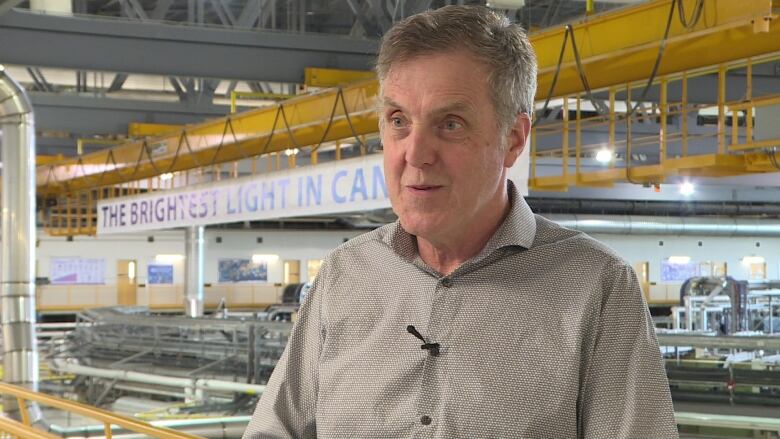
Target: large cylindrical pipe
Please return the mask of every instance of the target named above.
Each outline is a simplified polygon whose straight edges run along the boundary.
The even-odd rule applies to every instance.
[[[2,317],[4,382],[23,386],[37,391],[38,375],[38,359],[36,349],[35,322],[35,287],[34,278],[36,233],[35,224],[35,136],[32,106],[23,88],[6,74],[4,67],[0,64],[0,126],[2,142],[2,268],[0,272],[0,294]]]
[[[123,370],[105,369],[81,365],[60,359],[54,359],[51,364],[52,369],[62,372],[125,381],[172,387],[220,391],[258,395],[263,393],[267,386],[212,379],[175,377]]]
[[[186,274],[185,283],[185,315],[193,318],[203,316],[203,312],[204,292],[203,287],[204,245],[204,226],[192,226],[187,228],[185,242],[186,251],[185,270]]]
[[[646,235],[650,234],[680,236],[691,235],[723,236],[730,237],[780,237],[780,225],[776,221],[740,218],[696,218],[639,216],[550,214],[543,216],[563,226],[588,233],[597,234]]]

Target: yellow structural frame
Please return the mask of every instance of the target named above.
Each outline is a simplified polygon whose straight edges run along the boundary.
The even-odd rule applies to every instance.
[[[780,50],[780,27],[770,25],[775,13],[771,0],[705,0],[702,17],[693,29],[686,29],[681,23],[675,9],[668,38],[665,42],[664,55],[658,71],[659,76],[774,52]],[[610,13],[595,15],[571,24],[571,37],[575,40],[590,87],[595,90],[648,78],[658,54],[673,0],[657,0],[619,9]],[[547,98],[555,71],[559,68],[557,63],[567,29],[559,27],[532,34],[531,40],[536,52],[539,65],[537,99]],[[573,51],[568,41],[553,95],[560,96],[578,93],[584,90],[579,76]],[[697,0],[682,0],[686,11],[692,11]]]
[[[725,90],[725,72],[729,62],[780,53],[780,25],[776,19],[780,2],[769,0],[704,0],[703,14],[695,25],[683,26],[671,0],[655,0],[600,15],[592,15],[563,27],[540,31],[529,36],[537,52],[539,69],[536,101],[546,100],[556,73],[558,77],[551,95],[555,97],[573,97],[585,92],[579,73],[585,74],[592,90],[608,90],[610,94],[610,112],[614,114],[614,95],[629,83],[634,88],[643,87],[663,46],[663,54],[656,78],[662,89],[661,118],[674,114],[667,109],[665,85],[675,75],[718,73],[718,92]],[[50,197],[66,195],[69,205],[80,211],[82,203],[69,198],[80,191],[89,191],[87,209],[106,192],[93,190],[123,184],[119,195],[136,193],[132,183],[168,173],[198,168],[202,170],[217,169],[219,164],[273,153],[279,166],[283,150],[310,148],[313,163],[317,163],[317,148],[325,142],[339,142],[351,139],[363,148],[364,137],[378,132],[376,109],[379,86],[375,78],[352,83],[352,79],[371,72],[349,72],[325,69],[307,69],[308,85],[343,84],[337,88],[299,96],[265,107],[179,128],[173,131],[39,167],[36,177],[39,194]],[[656,184],[673,175],[699,175],[720,176],[754,172],[776,172],[775,162],[759,149],[765,145],[759,142],[736,144],[725,128],[727,104],[719,93],[717,153],[687,157],[687,137],[682,139],[683,158],[667,157],[666,146],[669,136],[661,132],[660,145],[663,161],[659,164],[618,168],[613,161],[607,169],[582,173],[580,159],[583,151],[577,133],[586,121],[579,117],[564,122],[564,132],[575,131],[575,144],[569,145],[568,135],[561,138],[562,176],[537,176],[535,166],[539,160],[536,137],[545,134],[537,127],[533,129],[530,186],[536,190],[563,190],[572,185],[604,187],[618,180]],[[618,121],[611,115],[607,121],[612,148]],[[631,136],[629,125],[627,147],[640,147],[645,140]],[[662,38],[670,11],[673,15],[667,39]],[[687,11],[692,11],[697,0],[681,0]],[[577,44],[582,72],[577,67],[572,41]],[[687,108],[687,83],[683,80],[683,107]],[[768,105],[749,96],[745,105]],[[570,173],[568,163],[571,155],[576,169]],[[92,228],[83,229],[79,219],[77,234]],[[294,166],[296,157],[290,156],[286,160]],[[558,58],[563,49],[562,63],[558,66]],[[69,216],[72,207],[63,206]],[[68,234],[74,231],[68,221]]]
[[[308,67],[304,69],[304,82],[307,86],[316,87],[336,87],[375,78],[375,73],[372,71],[354,70],[319,68]]]
[[[128,124],[128,137],[137,137],[156,136],[180,130],[184,127],[181,125],[146,123],[133,122]]]
[[[185,127],[175,135],[161,136],[151,141],[133,142],[38,169],[36,182],[43,194],[70,192],[80,189],[110,185],[175,171],[235,160],[239,158],[377,132],[377,120],[374,111],[378,86],[376,80],[368,80],[339,89],[293,98],[274,106]],[[659,74],[712,65],[731,60],[780,51],[780,26],[771,24],[772,0],[705,0],[703,18],[691,29],[684,29],[677,18],[673,19]],[[609,13],[589,17],[571,25],[571,37],[577,41],[583,67],[593,89],[630,82],[648,76],[656,56],[672,0],[657,0]],[[558,28],[531,35],[531,40],[538,54],[539,68],[537,99],[545,98],[555,72],[560,68],[559,77],[553,94],[557,96],[583,91],[571,48],[564,46],[565,29]],[[562,65],[558,66],[557,60],[561,48],[565,49]],[[696,0],[682,0],[690,11]],[[340,94],[344,105],[337,102]]]
[[[69,192],[82,189],[99,187],[143,179],[169,172],[198,168],[284,150],[369,134],[377,132],[376,100],[379,85],[374,79],[342,88],[332,89],[287,100],[277,105],[257,109],[194,125],[188,125],[176,132],[150,139],[135,140],[106,150],[70,159],[57,164],[37,168],[36,179],[39,193],[46,194]]]

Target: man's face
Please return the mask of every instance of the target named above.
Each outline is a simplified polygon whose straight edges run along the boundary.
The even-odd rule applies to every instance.
[[[383,84],[381,116],[385,175],[393,208],[406,232],[431,241],[457,242],[473,227],[478,227],[481,221],[494,218],[505,206],[505,168],[511,166],[522,150],[527,132],[520,133],[514,126],[507,137],[502,135],[488,89],[489,68],[468,53],[455,52],[422,56],[393,65]]]

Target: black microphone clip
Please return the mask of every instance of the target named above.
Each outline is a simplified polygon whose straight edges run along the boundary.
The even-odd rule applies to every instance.
[[[440,343],[428,343],[416,329],[413,325],[408,325],[406,330],[420,340],[425,343],[421,345],[421,349],[428,350],[429,354],[435,357],[439,356],[440,350]]]

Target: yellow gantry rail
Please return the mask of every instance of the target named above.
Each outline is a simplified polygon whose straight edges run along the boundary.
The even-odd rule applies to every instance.
[[[98,420],[105,424],[105,438],[112,438],[111,426],[116,425],[132,431],[156,438],[175,439],[195,439],[201,437],[162,427],[156,427],[144,422],[84,404],[32,391],[25,388],[0,382],[0,393],[16,397],[22,419],[21,423],[0,418],[0,430],[22,437],[46,438],[57,437],[42,431],[34,429],[31,425],[26,403],[34,402]]]
[[[570,185],[603,186],[619,180],[641,183],[662,181],[665,175],[728,175],[776,170],[776,160],[767,156],[755,142],[727,141],[727,108],[738,108],[736,102],[725,103],[725,73],[733,62],[780,53],[780,25],[776,18],[778,3],[771,0],[656,0],[608,13],[589,16],[576,23],[530,35],[539,60],[537,102],[552,96],[563,97],[566,108],[560,140],[561,175],[536,175],[535,165],[550,153],[536,146],[539,138],[549,134],[549,127],[539,125],[532,134],[532,172],[530,184],[533,189],[564,190]],[[376,110],[378,83],[374,78],[315,93],[300,96],[266,107],[197,124],[37,168],[38,193],[46,197],[61,197],[57,204],[63,213],[52,216],[67,219],[67,228],[57,228],[64,234],[94,233],[94,206],[98,198],[135,193],[132,183],[164,174],[193,169],[208,169],[223,163],[234,162],[276,152],[277,169],[282,151],[312,148],[312,163],[317,163],[316,150],[322,143],[350,139],[363,146],[363,136],[378,132]],[[569,97],[579,102],[591,91],[610,90],[610,115],[600,122],[609,126],[611,150],[616,148],[615,126],[629,125],[632,119],[619,116],[614,108],[615,94],[626,89],[636,99],[659,60],[654,79],[666,99],[666,84],[688,74],[701,75],[706,68],[718,73],[719,85],[717,152],[703,156],[666,156],[668,144],[679,140],[664,131],[657,136],[664,162],[646,166],[617,167],[613,162],[608,169],[593,171],[581,169],[581,160],[588,147],[581,144],[581,129],[593,122],[579,117],[569,121]],[[307,73],[324,84],[341,83],[366,74],[352,71],[347,78],[326,69],[312,69]],[[658,105],[666,109],[658,115],[664,121],[675,114],[670,107],[676,104],[684,112],[697,111],[697,106],[664,101]],[[646,139],[634,135],[629,127],[622,149],[641,148]],[[743,106],[760,105],[748,96]],[[294,153],[287,158],[288,166],[296,166]],[[685,152],[689,138],[685,138],[682,148]],[[701,14],[696,15],[697,5],[701,5]],[[144,190],[154,190],[150,182]],[[79,219],[71,221],[75,211]]]

